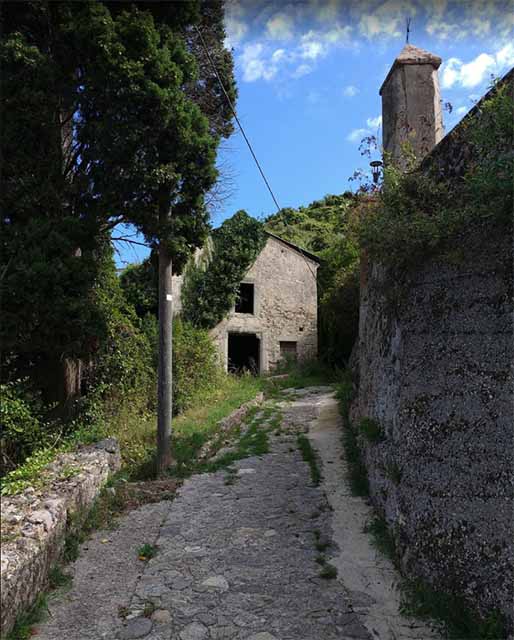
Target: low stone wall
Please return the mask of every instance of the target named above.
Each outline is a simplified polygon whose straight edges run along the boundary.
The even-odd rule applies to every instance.
[[[459,242],[454,256],[435,256],[407,272],[393,273],[378,265],[363,265],[360,318],[358,402],[351,409],[355,426],[363,416],[375,420],[382,431],[383,439],[373,443],[359,435],[369,475],[371,500],[385,516],[408,574],[420,576],[439,590],[459,594],[485,616],[499,609],[512,621],[514,588],[513,507],[514,503],[513,378],[513,334],[512,229],[488,227],[469,231]]]
[[[264,398],[264,394],[260,391],[254,399],[242,405],[228,416],[220,421],[220,427],[224,430],[230,429],[240,423],[246,416],[250,409],[261,404]]]
[[[1,609],[0,634],[6,634],[12,627],[18,615],[32,605],[39,594],[47,588],[49,572],[62,556],[66,532],[73,520],[84,515],[91,506],[110,474],[119,469],[121,462],[118,442],[114,439],[106,439],[96,444],[79,449],[75,452],[62,454],[45,469],[45,481],[42,489],[28,488],[18,495],[2,497]]]
[[[218,425],[222,432],[226,432],[241,423],[252,408],[261,405],[264,399],[264,394],[260,391],[254,399],[243,404],[226,417],[219,421]],[[214,455],[214,450],[220,438],[219,434],[217,434],[213,439],[206,442],[200,451],[198,456],[199,460],[204,461]],[[221,453],[228,451],[230,449],[222,448]],[[220,456],[220,451],[217,451],[217,455]]]

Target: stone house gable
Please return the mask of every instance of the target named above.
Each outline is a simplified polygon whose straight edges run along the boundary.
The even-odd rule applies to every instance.
[[[316,357],[318,336],[317,321],[317,271],[320,259],[295,245],[269,233],[266,244],[242,281],[239,300],[226,318],[211,330],[211,335],[219,350],[222,365],[230,370],[250,369],[264,373],[272,370],[282,358],[305,360]]]

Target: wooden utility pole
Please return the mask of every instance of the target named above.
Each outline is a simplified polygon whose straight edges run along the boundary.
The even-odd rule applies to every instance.
[[[172,259],[165,243],[160,241],[158,251],[159,273],[159,353],[158,376],[158,413],[156,470],[157,476],[162,476],[171,465],[172,400]],[[165,211],[161,210],[161,215],[169,218],[169,198],[167,203],[162,203],[162,208],[166,207]]]

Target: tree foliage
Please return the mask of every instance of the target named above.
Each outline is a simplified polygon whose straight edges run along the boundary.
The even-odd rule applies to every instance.
[[[30,376],[36,387],[43,386],[49,402],[62,397],[62,363],[68,358],[89,360],[108,337],[109,326],[95,292],[103,286],[102,266],[109,253],[109,230],[120,221],[132,222],[153,246],[162,240],[168,247],[179,271],[191,252],[202,242],[208,230],[208,215],[202,199],[216,178],[215,154],[220,138],[232,132],[231,116],[198,40],[197,26],[202,33],[232,99],[236,98],[232,56],[224,47],[223,3],[214,1],[201,13],[199,3],[70,1],[38,1],[3,2],[2,7],[2,38],[0,44],[3,108],[2,234],[2,345],[8,377]],[[173,212],[171,216],[158,216],[163,209]]]
[[[268,217],[265,222],[266,229],[318,255],[322,260],[318,274],[319,332],[319,349],[321,357],[331,365],[341,365],[349,356],[358,332],[359,281],[358,274],[359,254],[356,233],[358,200],[349,192],[342,195],[330,195],[307,206],[296,209],[286,208]]]
[[[67,357],[83,357],[90,351],[93,336],[104,334],[105,324],[100,312],[91,303],[92,292],[99,276],[97,257],[104,250],[105,240],[94,220],[82,215],[77,207],[76,190],[70,167],[72,154],[70,138],[74,96],[73,69],[75,57],[72,44],[66,37],[65,24],[69,21],[71,9],[66,3],[13,2],[2,5],[3,34],[0,46],[0,58],[2,66],[3,133],[2,212],[2,272],[1,287],[3,318],[1,329],[4,371],[10,378],[30,376],[44,392],[47,400],[54,401],[62,398],[62,362]]]
[[[166,243],[179,268],[192,249],[203,240],[208,228],[208,216],[203,205],[203,196],[216,180],[215,155],[218,139],[210,133],[208,120],[199,107],[188,96],[188,88],[199,79],[194,58],[188,51],[182,33],[172,29],[165,20],[156,21],[152,12],[134,6],[112,15],[102,3],[84,6],[85,17],[75,21],[75,36],[82,46],[83,62],[79,74],[80,82],[76,136],[81,153],[81,165],[85,180],[84,191],[87,195],[85,206],[111,223],[121,221],[133,224],[145,237],[149,244]],[[162,216],[163,209],[173,214]]]
[[[37,445],[34,431],[66,435],[81,422],[92,427],[100,418],[99,403],[110,397],[112,406],[119,406],[121,396],[147,405],[155,380],[155,338],[154,299],[143,300],[136,313],[123,294],[114,268],[110,238],[111,229],[121,222],[134,224],[153,247],[163,243],[179,271],[195,247],[201,244],[209,228],[204,196],[216,179],[215,156],[219,140],[232,132],[231,116],[198,38],[201,31],[232,100],[236,95],[231,53],[224,48],[223,4],[216,0],[200,10],[200,2],[125,2],[28,0],[2,3],[2,32],[0,48],[3,129],[2,214],[0,289],[2,300],[2,366],[8,389],[24,380],[20,403],[12,396],[6,421],[16,462]],[[78,414],[48,418],[56,404],[67,402],[66,363],[74,363],[83,374],[72,398]],[[25,409],[36,410],[28,399],[42,391],[42,400],[31,422]],[[16,436],[13,419],[26,425],[26,438]],[[134,273],[124,279],[131,284]]]
[[[240,210],[212,233],[212,248],[207,260],[191,262],[185,272],[182,290],[182,312],[184,319],[197,327],[209,329],[217,325],[228,313],[235,302],[240,282],[263,248],[266,240],[262,224],[247,214],[244,210]]]
[[[436,161],[405,173],[390,164],[385,167],[383,186],[374,205],[369,207],[359,226],[359,239],[362,247],[366,249],[371,258],[387,265],[399,268],[417,263],[428,255],[454,250],[460,236],[472,227],[483,228],[488,234],[493,226],[512,226],[513,195],[512,172],[514,164],[513,144],[514,126],[512,116],[514,104],[509,83],[500,83],[450,135],[457,136],[451,143],[467,150],[464,175],[460,178],[441,172]]]
[[[138,317],[143,318],[148,314],[158,317],[158,277],[157,256],[153,252],[149,258],[138,264],[131,264],[124,269],[120,276],[120,283],[125,296],[128,302],[133,306]]]

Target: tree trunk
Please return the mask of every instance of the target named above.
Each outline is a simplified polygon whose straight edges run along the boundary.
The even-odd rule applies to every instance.
[[[171,464],[171,437],[172,415],[172,292],[171,288],[172,282],[172,259],[164,243],[160,242],[158,251],[159,263],[159,355],[158,378],[158,415],[156,472],[158,476],[163,475]]]

